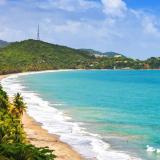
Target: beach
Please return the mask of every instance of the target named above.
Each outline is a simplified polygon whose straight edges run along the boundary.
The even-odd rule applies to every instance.
[[[49,134],[46,130],[42,128],[40,123],[38,123],[31,117],[26,113],[24,113],[22,120],[24,126],[24,130],[26,134],[27,138],[29,142],[37,147],[49,147],[49,149],[54,150],[54,154],[57,156],[56,160],[82,160],[85,159],[81,157],[81,155],[74,150],[67,144],[61,141],[57,135]],[[0,81],[4,78],[5,78],[10,75],[0,75]]]
[[[57,156],[56,160],[79,160],[84,159],[111,160],[143,160],[157,160],[159,149],[157,142],[153,142],[152,139],[158,139],[159,135],[159,131],[158,129],[153,133],[149,124],[156,124],[154,119],[152,120],[148,117],[148,113],[152,114],[159,123],[159,114],[156,112],[156,108],[159,109],[157,104],[159,104],[159,89],[158,85],[159,79],[159,71],[134,71],[94,70],[54,70],[52,71],[29,72],[18,74],[14,74],[8,77],[6,76],[1,76],[0,79],[4,78],[1,83],[5,91],[7,91],[9,96],[11,97],[18,92],[21,93],[28,108],[26,113],[23,116],[23,123],[27,138],[30,143],[38,147],[49,147]],[[150,148],[154,149],[153,153],[149,154],[147,153]],[[151,106],[155,109],[148,107],[146,113],[146,106]],[[142,91],[148,87],[145,93]],[[139,112],[139,108],[141,108],[141,112]],[[139,85],[139,84],[141,84],[141,90]],[[147,139],[143,136],[146,135]],[[121,94],[123,90],[123,95]]]

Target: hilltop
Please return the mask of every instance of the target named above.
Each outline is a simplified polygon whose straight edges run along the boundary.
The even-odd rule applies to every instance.
[[[51,69],[80,68],[83,66],[85,68],[87,67],[87,63],[89,63],[94,57],[89,55],[85,52],[74,49],[67,47],[48,43],[41,41],[33,40],[29,39],[31,40],[20,41],[22,42],[16,42],[12,43],[5,47],[0,49],[0,65],[1,63],[0,72],[2,74],[19,72],[32,71],[47,70]]]
[[[4,47],[8,45],[9,43],[5,41],[1,40],[0,41],[0,47]]]
[[[153,57],[145,61],[137,60],[123,56],[124,55],[113,53],[115,52],[109,52],[107,56],[97,56],[89,52],[97,52],[93,50],[75,49],[64,46],[49,43],[30,39],[25,41],[10,43],[6,46],[0,49],[0,63],[1,65],[0,70],[0,74],[16,73],[20,72],[33,71],[47,70],[60,69],[114,69],[112,68],[121,69],[147,69],[152,68],[150,69],[160,68],[160,58],[155,58]]]
[[[111,57],[109,58],[118,57],[125,57],[125,56],[119,53],[113,52],[101,52],[96,50],[90,49],[79,49],[80,51],[84,51],[89,53],[90,54],[95,56],[96,57]]]
[[[102,53],[102,52],[91,49],[79,49],[79,51],[83,51],[89,53],[91,55],[101,55]]]
[[[108,57],[126,57],[124,55],[119,53],[113,52],[104,52],[103,54],[107,56]]]

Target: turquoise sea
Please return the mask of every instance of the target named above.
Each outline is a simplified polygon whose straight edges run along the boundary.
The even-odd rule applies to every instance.
[[[38,121],[42,123],[43,127],[47,129],[51,133],[59,134],[61,139],[71,145],[88,159],[109,160],[125,160],[132,159],[155,160],[160,160],[160,71],[153,70],[141,71],[128,70],[124,71],[119,70],[115,71],[111,70],[95,70],[91,71],[87,71],[75,71],[47,72],[35,74],[26,74],[22,76],[15,76],[5,79],[1,82],[4,87],[10,94],[14,94],[16,92],[21,92],[28,106],[28,113]]]

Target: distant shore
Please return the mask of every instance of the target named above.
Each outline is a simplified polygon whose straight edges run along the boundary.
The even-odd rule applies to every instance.
[[[37,147],[48,147],[52,150],[54,150],[54,154],[57,156],[56,160],[84,160],[80,154],[75,151],[72,147],[65,143],[61,141],[57,135],[49,134],[46,130],[42,128],[40,123],[37,122],[31,117],[26,113],[24,113],[22,121],[24,126],[24,130],[30,143],[36,146]],[[11,74],[7,75],[0,75],[0,81],[4,78],[5,78],[12,75],[17,75],[15,74]],[[29,73],[21,73],[24,74],[32,74],[32,72],[27,72]],[[51,72],[49,71],[41,71],[44,72]],[[50,71],[53,72],[55,71]],[[41,72],[36,72],[39,73]]]

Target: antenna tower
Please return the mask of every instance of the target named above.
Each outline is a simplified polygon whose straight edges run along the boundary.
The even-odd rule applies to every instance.
[[[40,28],[38,23],[37,35],[37,40],[40,40]]]

